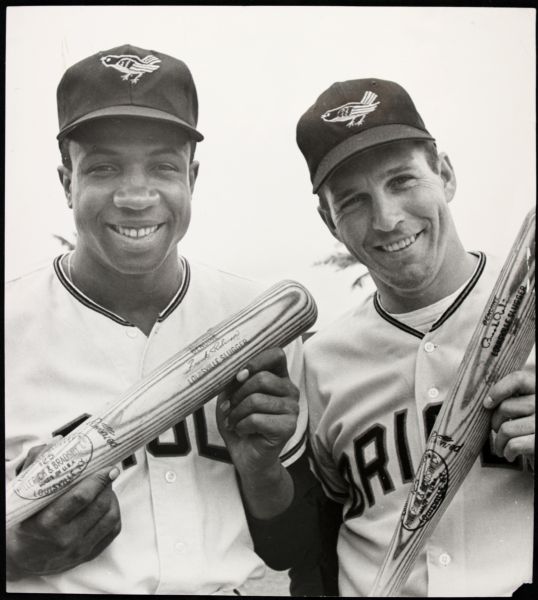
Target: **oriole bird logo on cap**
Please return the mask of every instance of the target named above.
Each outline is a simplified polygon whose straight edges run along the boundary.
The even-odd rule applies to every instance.
[[[108,55],[100,58],[102,64],[106,67],[111,67],[124,74],[121,79],[136,84],[143,74],[153,72],[159,68],[160,59],[152,55],[148,55],[142,59],[135,55]]]
[[[370,91],[366,91],[363,96],[360,102],[350,102],[333,109],[327,111],[320,117],[327,122],[344,122],[349,121],[346,127],[360,126],[365,119],[366,115],[374,111],[381,102],[375,102],[378,95]]]

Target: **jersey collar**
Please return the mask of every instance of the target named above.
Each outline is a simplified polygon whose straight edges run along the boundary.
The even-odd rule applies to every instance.
[[[486,262],[486,255],[482,252],[470,252],[479,259],[474,272],[467,284],[453,302],[435,322],[431,327],[429,331],[433,331],[440,327],[459,307],[474,288],[484,270]],[[378,293],[376,290],[373,301],[374,306],[379,315],[385,320],[402,330],[412,335],[421,339],[426,335],[424,333],[409,326],[395,318],[386,311],[381,304],[378,297]]]
[[[119,324],[130,327],[135,327],[134,324],[102,306],[90,298],[79,289],[68,277],[62,263],[63,258],[68,254],[64,254],[54,258],[53,265],[56,275],[61,283],[76,300],[88,308],[97,312]],[[178,289],[165,309],[158,314],[157,322],[162,322],[177,308],[185,296],[190,282],[190,267],[189,263],[185,257],[181,256],[179,258],[183,276]]]

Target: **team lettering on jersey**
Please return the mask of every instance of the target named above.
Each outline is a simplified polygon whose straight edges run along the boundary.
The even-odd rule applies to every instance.
[[[361,516],[367,508],[373,507],[376,502],[373,481],[377,480],[384,495],[390,494],[398,485],[412,482],[417,464],[413,465],[409,448],[406,423],[407,417],[407,409],[394,413],[392,432],[383,424],[374,424],[357,436],[353,442],[353,451],[351,457],[344,451],[339,459],[338,468],[348,487],[351,503],[344,515],[345,520]],[[499,467],[523,470],[523,462],[520,456],[512,463],[493,454],[489,440],[483,447],[480,458],[482,467]],[[426,439],[430,434],[442,403],[434,403],[425,408],[423,414]],[[393,465],[394,460],[389,462],[390,455],[387,449],[388,435],[394,435],[398,466]],[[398,475],[397,480],[394,474],[395,468]]]
[[[172,429],[174,442],[165,442],[157,438],[146,444],[146,450],[154,457],[180,457],[188,455],[193,449],[187,428],[186,420],[182,420],[174,425]],[[199,456],[222,462],[232,463],[229,453],[225,445],[210,444],[206,418],[203,406],[192,414],[194,426],[196,441],[196,449]],[[59,435],[66,436],[88,418],[90,414],[83,414],[52,432],[53,436]],[[124,470],[137,464],[136,458],[134,454],[121,461]]]

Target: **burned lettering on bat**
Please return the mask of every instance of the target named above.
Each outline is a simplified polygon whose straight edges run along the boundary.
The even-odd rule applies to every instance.
[[[401,517],[401,522],[404,529],[411,531],[421,528],[431,519],[440,506],[446,495],[449,483],[449,472],[445,461],[439,454],[432,450],[426,450],[418,469],[413,487],[404,507]]]

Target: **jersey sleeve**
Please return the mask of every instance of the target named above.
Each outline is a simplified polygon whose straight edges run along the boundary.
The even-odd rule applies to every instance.
[[[340,473],[329,450],[330,446],[327,439],[327,433],[323,416],[326,402],[320,393],[315,372],[309,369],[306,362],[302,372],[300,387],[300,396],[308,403],[309,419],[308,426],[311,451],[309,456],[311,469],[321,484],[324,492],[331,499],[339,503],[344,503],[348,495],[347,486]]]
[[[288,467],[304,454],[306,446],[306,440],[308,424],[308,408],[305,396],[301,395],[299,399],[299,412],[296,429],[294,433],[283,448],[280,455],[280,459],[284,467]],[[287,360],[288,371],[291,381],[298,387],[300,386],[303,358],[303,348],[301,339],[298,339],[293,342],[284,348]]]

